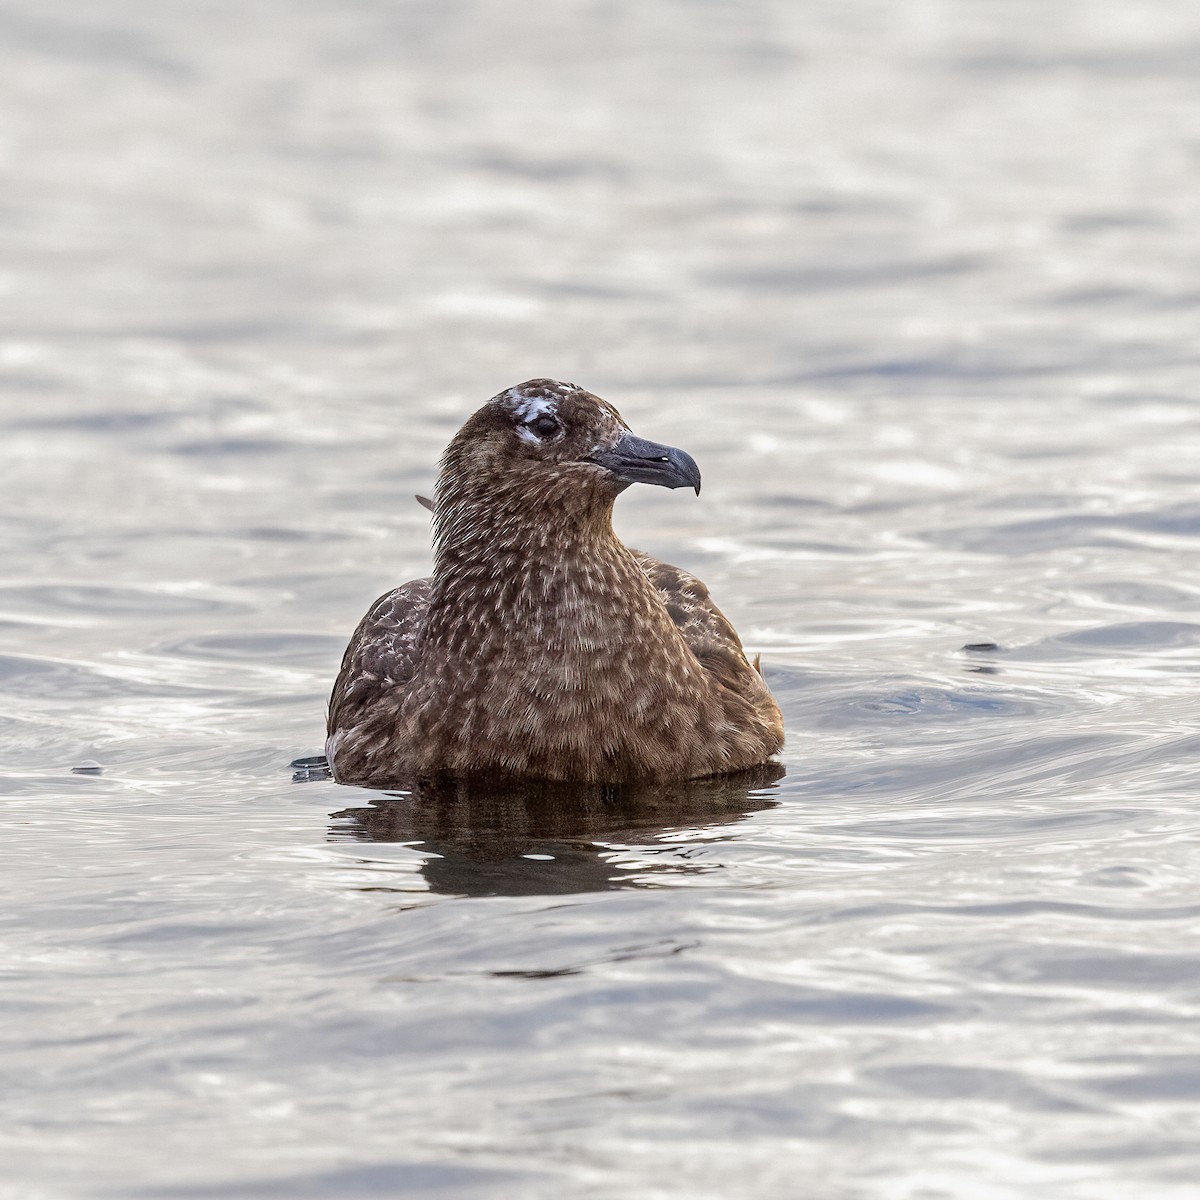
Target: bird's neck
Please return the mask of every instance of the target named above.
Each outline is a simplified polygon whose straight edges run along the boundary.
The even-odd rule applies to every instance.
[[[615,641],[645,636],[661,623],[671,624],[646,576],[611,526],[612,500],[582,509],[557,503],[551,495],[540,505],[527,491],[519,495],[491,494],[485,500],[444,505],[438,514],[432,598],[422,646],[425,654],[503,661],[511,667],[549,651],[560,658],[588,658]]]

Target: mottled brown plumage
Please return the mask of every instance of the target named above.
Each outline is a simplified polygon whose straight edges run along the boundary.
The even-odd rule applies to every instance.
[[[632,481],[699,488],[699,471],[687,454],[634,437],[613,406],[571,384],[536,379],[498,395],[467,420],[444,454],[435,499],[435,567],[432,577],[408,583],[376,601],[351,638],[330,702],[327,754],[338,781],[376,787],[400,786],[430,775],[492,775],[601,782],[682,779],[740,770],[768,760],[783,744],[782,718],[758,671],[748,663],[736,633],[696,577],[623,546],[611,528],[612,502]]]

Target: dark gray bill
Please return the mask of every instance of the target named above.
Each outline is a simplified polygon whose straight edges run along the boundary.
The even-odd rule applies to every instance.
[[[621,484],[648,483],[670,488],[691,487],[699,494],[701,483],[700,470],[692,457],[680,449],[652,442],[626,432],[609,450],[590,456],[588,460],[606,468]]]

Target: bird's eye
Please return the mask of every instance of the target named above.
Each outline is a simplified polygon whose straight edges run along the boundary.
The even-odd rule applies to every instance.
[[[529,422],[527,427],[541,439],[546,440],[558,433],[561,428],[559,421],[553,416],[543,414],[538,416]]]

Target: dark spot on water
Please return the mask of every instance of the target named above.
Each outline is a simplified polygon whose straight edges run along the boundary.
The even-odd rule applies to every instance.
[[[314,755],[295,759],[289,764],[289,768],[292,772],[292,783],[320,782],[332,779],[332,774],[326,755]]]
[[[295,770],[303,770],[324,768],[328,768],[328,761],[326,755],[314,755],[316,756],[303,757],[292,760],[289,764],[289,768]]]
[[[519,978],[532,980],[561,978],[583,974],[583,969],[579,967],[562,967],[564,968],[530,969],[494,970],[488,973],[495,978]]]

